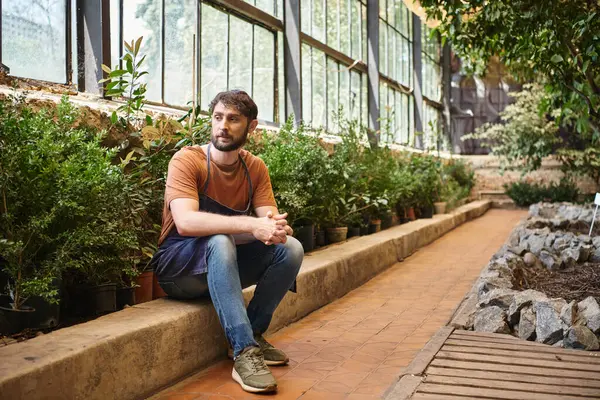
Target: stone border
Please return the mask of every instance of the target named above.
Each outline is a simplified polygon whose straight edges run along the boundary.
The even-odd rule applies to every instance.
[[[208,300],[188,302],[161,299],[137,305],[83,324],[59,330],[25,342],[0,348],[0,397],[14,399],[135,399],[150,395],[225,356],[226,342],[214,309]],[[371,235],[361,237],[308,254],[305,258],[298,279],[298,294],[288,293],[275,313],[270,331],[274,331],[339,298],[389,267],[463,223],[483,215],[491,206],[491,201],[476,201],[454,210],[451,214],[437,215],[432,219],[421,219]],[[243,290],[247,302],[253,295],[254,287]]]

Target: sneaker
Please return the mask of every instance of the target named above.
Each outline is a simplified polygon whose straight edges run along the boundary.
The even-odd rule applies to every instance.
[[[254,347],[250,347],[244,351],[235,359],[232,373],[232,377],[246,392],[258,393],[273,392],[277,390],[277,384],[275,379],[266,365],[260,348]]]
[[[261,350],[263,353],[266,364],[272,366],[278,366],[285,365],[289,362],[289,358],[283,351],[276,348],[267,341],[266,341],[262,335],[258,334],[254,338],[259,345]]]
[[[262,335],[258,334],[254,336],[254,337],[260,348],[263,354],[266,365],[271,366],[280,366],[288,364],[289,360],[288,356],[282,351],[276,348],[264,339]],[[233,350],[230,346],[228,349],[228,357],[233,360]]]

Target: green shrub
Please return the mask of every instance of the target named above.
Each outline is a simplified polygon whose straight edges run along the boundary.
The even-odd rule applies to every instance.
[[[112,163],[116,152],[101,147],[102,136],[95,130],[84,128],[72,128],[78,113],[65,98],[55,110],[34,111],[20,99],[9,98],[0,101],[0,249],[0,256],[7,261],[3,267],[10,279],[8,291],[13,300],[13,307],[19,308],[29,296],[37,295],[52,299],[56,297],[57,291],[51,287],[52,280],[68,270],[78,282],[97,284],[120,279],[122,272],[133,266],[137,244],[133,217],[127,208],[127,181],[121,167]]]
[[[525,207],[535,203],[543,201],[552,202],[577,202],[579,195],[579,191],[574,183],[569,178],[564,178],[557,184],[553,183],[547,186],[539,184],[523,182],[516,182],[504,185],[507,195],[514,201],[517,206]]]

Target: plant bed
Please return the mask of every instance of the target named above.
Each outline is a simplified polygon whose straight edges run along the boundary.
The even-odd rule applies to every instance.
[[[493,257],[474,286],[472,294],[477,301],[471,310],[465,328],[479,331],[511,334],[522,339],[568,348],[591,350],[600,350],[600,236],[596,234],[588,235],[593,213],[591,207],[574,205],[569,203],[540,203],[531,206],[529,217],[514,230],[507,242]]]

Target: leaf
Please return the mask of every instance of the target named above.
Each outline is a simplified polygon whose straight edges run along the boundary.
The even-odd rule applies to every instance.
[[[585,74],[589,66],[590,62],[590,60],[586,60],[583,64],[582,69],[583,73]]]
[[[111,72],[111,68],[104,64],[101,65],[102,70],[108,74],[112,73]]]
[[[120,77],[127,73],[127,71],[126,70],[118,69],[113,71],[112,70],[109,74],[110,79],[111,78]]]
[[[140,36],[135,43],[134,54],[137,55],[138,53],[142,42],[143,36]]]
[[[128,73],[133,74],[134,70],[133,68],[133,64],[131,60],[132,59],[128,59],[126,63],[126,69]]]
[[[168,120],[170,121],[168,121],[171,126],[177,130],[182,130],[184,129],[182,124],[175,120],[171,119]]]
[[[551,57],[551,61],[554,63],[561,63],[563,61],[563,57],[560,55],[558,54],[556,54]]]
[[[157,136],[161,135],[160,134],[159,130],[156,127],[152,126],[146,126],[142,129],[142,133],[146,135]]]
[[[133,40],[131,46],[126,40],[124,43],[125,48],[130,52],[133,52]]]
[[[118,117],[116,112],[114,110],[113,113],[111,115],[111,122],[113,125],[117,123],[118,121]]]
[[[153,124],[153,120],[151,116],[150,115],[146,115],[145,120],[146,120],[146,124],[150,126],[154,125]]]

